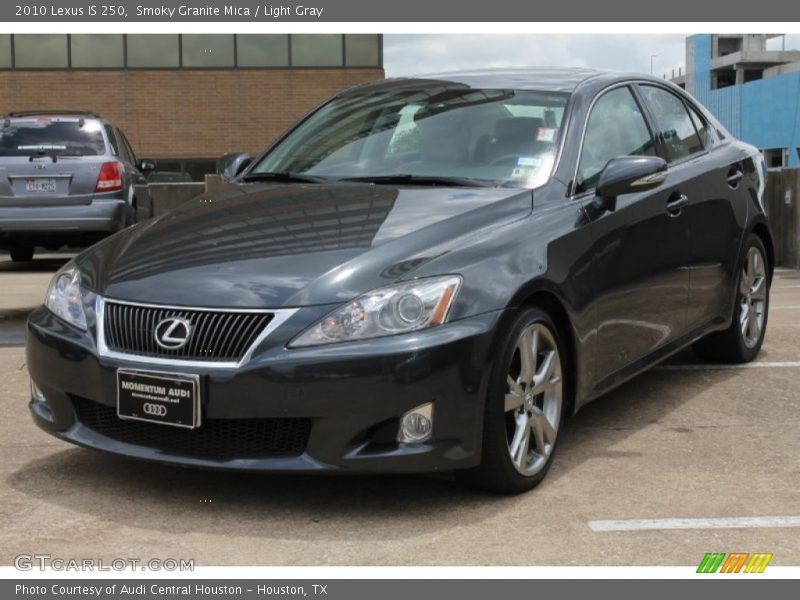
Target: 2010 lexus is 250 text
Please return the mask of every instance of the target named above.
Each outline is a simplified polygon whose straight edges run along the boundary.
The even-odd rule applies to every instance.
[[[471,483],[502,493],[524,492],[541,481],[551,466],[565,417],[648,367],[689,345],[709,361],[747,362],[759,353],[767,321],[773,249],[763,198],[766,170],[758,150],[733,138],[716,119],[683,90],[656,78],[581,70],[527,69],[452,73],[424,78],[381,81],[346,90],[315,110],[258,157],[223,160],[229,182],[224,190],[113,235],[77,256],[55,275],[43,304],[28,320],[27,364],[32,380],[30,409],[37,425],[63,440],[125,456],[190,466],[273,472],[425,472],[450,469]]]

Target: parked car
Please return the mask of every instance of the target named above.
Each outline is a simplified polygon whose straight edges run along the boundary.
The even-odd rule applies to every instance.
[[[143,173],[155,169],[155,163],[150,160],[137,161],[125,135],[112,123],[90,111],[47,111],[10,112],[2,120],[0,132],[0,169],[4,174],[0,179],[0,250],[9,250],[13,261],[30,261],[37,245],[53,251],[63,247],[85,247],[136,222],[138,218],[149,216],[150,202]],[[139,207],[145,208],[144,214],[136,214]]]
[[[766,329],[774,248],[764,208],[765,166],[758,150],[737,140],[688,93],[658,78],[580,70],[527,69],[443,74],[429,78],[388,80],[363,85],[337,95],[289,131],[222,190],[117,235],[84,252],[55,275],[44,304],[28,321],[27,365],[32,378],[31,413],[39,427],[66,441],[131,457],[197,467],[280,472],[424,472],[455,469],[465,480],[501,493],[521,492],[539,484],[552,464],[566,416],[687,345],[711,361],[748,362],[758,354]]]

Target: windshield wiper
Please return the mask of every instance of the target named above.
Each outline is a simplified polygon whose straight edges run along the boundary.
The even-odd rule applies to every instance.
[[[395,184],[411,184],[418,185],[472,187],[495,187],[494,182],[461,177],[436,176],[428,175],[396,174],[390,175],[367,176],[357,177],[350,177],[339,179],[339,181],[362,182],[388,185]]]
[[[286,171],[288,172],[276,172],[250,173],[243,176],[242,180],[246,182],[270,181],[285,182],[317,183],[327,181],[327,178],[316,176],[307,175]]]

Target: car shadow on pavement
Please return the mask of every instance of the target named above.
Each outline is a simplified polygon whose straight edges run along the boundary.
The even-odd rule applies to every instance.
[[[8,476],[4,484],[29,497],[98,519],[144,530],[159,530],[171,533],[202,532],[214,534],[314,540],[333,539],[374,539],[377,534],[396,539],[415,537],[420,526],[429,531],[452,527],[452,521],[436,518],[440,513],[458,514],[460,520],[474,524],[497,516],[524,503],[547,502],[552,493],[570,495],[557,482],[589,459],[626,457],[614,448],[629,436],[665,418],[694,396],[720,381],[703,380],[693,371],[657,371],[640,376],[583,409],[564,426],[557,462],[541,487],[531,493],[512,497],[494,496],[463,487],[449,475],[423,476],[383,475],[378,476],[276,475],[199,470],[137,461],[80,448],[66,448],[26,463]],[[690,352],[679,362],[698,361]],[[628,456],[636,461],[639,452]]]
[[[561,433],[559,453],[547,478],[552,484],[575,467],[591,459],[637,459],[642,457],[643,452],[618,450],[618,446],[628,437],[652,426],[663,425],[667,418],[698,395],[736,375],[736,371],[731,369],[713,371],[714,377],[710,380],[702,375],[710,371],[663,369],[657,366],[640,374],[624,384],[585,406],[567,422]],[[686,349],[666,361],[665,365],[702,365],[703,361],[690,349]],[[689,427],[672,426],[674,432],[689,433]]]
[[[24,262],[13,262],[8,255],[4,255],[0,252],[0,272],[5,273],[26,273],[55,272],[73,257],[73,255],[60,254],[44,255],[37,257],[30,261]]]
[[[301,539],[329,539],[333,537],[352,539],[370,539],[383,525],[397,532],[398,521],[417,524],[407,529],[407,537],[415,537],[415,527],[423,525],[431,531],[440,526],[435,515],[441,511],[463,511],[472,522],[491,516],[505,504],[517,502],[515,498],[498,498],[498,505],[491,509],[486,506],[486,495],[454,484],[451,476],[376,475],[372,476],[284,475],[211,471],[135,461],[86,449],[70,448],[27,463],[7,478],[6,485],[32,497],[111,522],[123,520],[127,526],[180,533],[189,531],[232,535],[282,537]]]

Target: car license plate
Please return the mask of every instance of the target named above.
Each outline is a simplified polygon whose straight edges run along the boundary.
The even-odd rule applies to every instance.
[[[26,180],[26,192],[33,193],[56,193],[56,179],[52,178],[30,178]]]
[[[117,373],[117,414],[122,419],[130,419],[186,428],[194,428],[200,425],[200,408],[199,375],[193,375],[147,372],[119,369]]]

